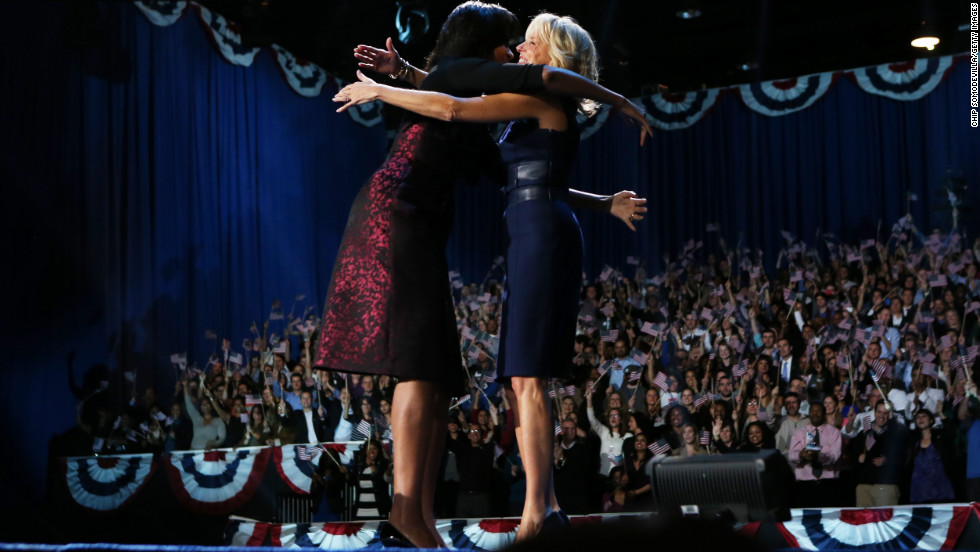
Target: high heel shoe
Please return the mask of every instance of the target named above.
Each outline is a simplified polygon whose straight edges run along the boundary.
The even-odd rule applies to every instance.
[[[542,531],[551,531],[566,528],[570,526],[570,521],[565,513],[560,510],[552,510],[545,518],[542,523]]]
[[[418,548],[396,528],[389,522],[383,522],[379,528],[379,537],[384,548]]]

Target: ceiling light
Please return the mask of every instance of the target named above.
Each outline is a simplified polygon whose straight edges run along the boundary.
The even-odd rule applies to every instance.
[[[935,46],[940,42],[939,38],[932,36],[921,36],[911,41],[911,45],[915,47],[922,48],[929,50],[934,50]]]

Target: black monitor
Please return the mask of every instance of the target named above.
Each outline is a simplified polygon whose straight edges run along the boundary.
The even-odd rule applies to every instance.
[[[765,450],[758,453],[740,453],[686,457],[663,457],[649,462],[647,468],[654,500],[654,511],[660,514],[742,522],[757,521],[784,521],[790,519],[789,496],[795,479],[787,461],[778,450]]]

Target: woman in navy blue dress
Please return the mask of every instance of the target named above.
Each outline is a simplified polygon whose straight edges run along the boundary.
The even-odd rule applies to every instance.
[[[505,215],[508,240],[502,335],[498,377],[506,381],[516,411],[518,440],[527,477],[527,497],[517,538],[522,539],[537,534],[545,523],[562,523],[552,483],[552,443],[553,423],[545,386],[549,377],[567,377],[571,361],[577,311],[583,247],[581,232],[570,206],[605,209],[621,219],[631,228],[646,210],[632,192],[621,192],[613,196],[597,196],[569,189],[567,183],[580,137],[575,122],[576,108],[592,109],[594,105],[549,95],[503,94],[478,98],[456,98],[442,94],[385,87],[359,75],[363,82],[347,86],[334,98],[348,106],[378,99],[432,118],[480,122],[515,120],[507,129],[499,145],[508,173],[504,189],[509,200]],[[597,74],[595,48],[587,32],[571,19],[542,13],[531,22],[522,45],[517,46],[522,64],[545,64],[568,69],[595,80]],[[641,112],[620,96],[611,93],[593,99],[624,107],[623,112],[648,128]],[[374,57],[387,54],[384,50],[370,49]],[[371,57],[361,65],[377,68]]]

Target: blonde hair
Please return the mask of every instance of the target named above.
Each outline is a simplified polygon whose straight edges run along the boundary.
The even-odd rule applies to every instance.
[[[570,17],[543,12],[532,19],[527,29],[527,35],[535,34],[539,38],[549,57],[551,65],[575,72],[596,82],[599,76],[598,54],[593,40],[589,32],[579,25],[576,20]],[[591,100],[580,100],[579,109],[588,116],[592,116],[598,109],[598,104]]]

